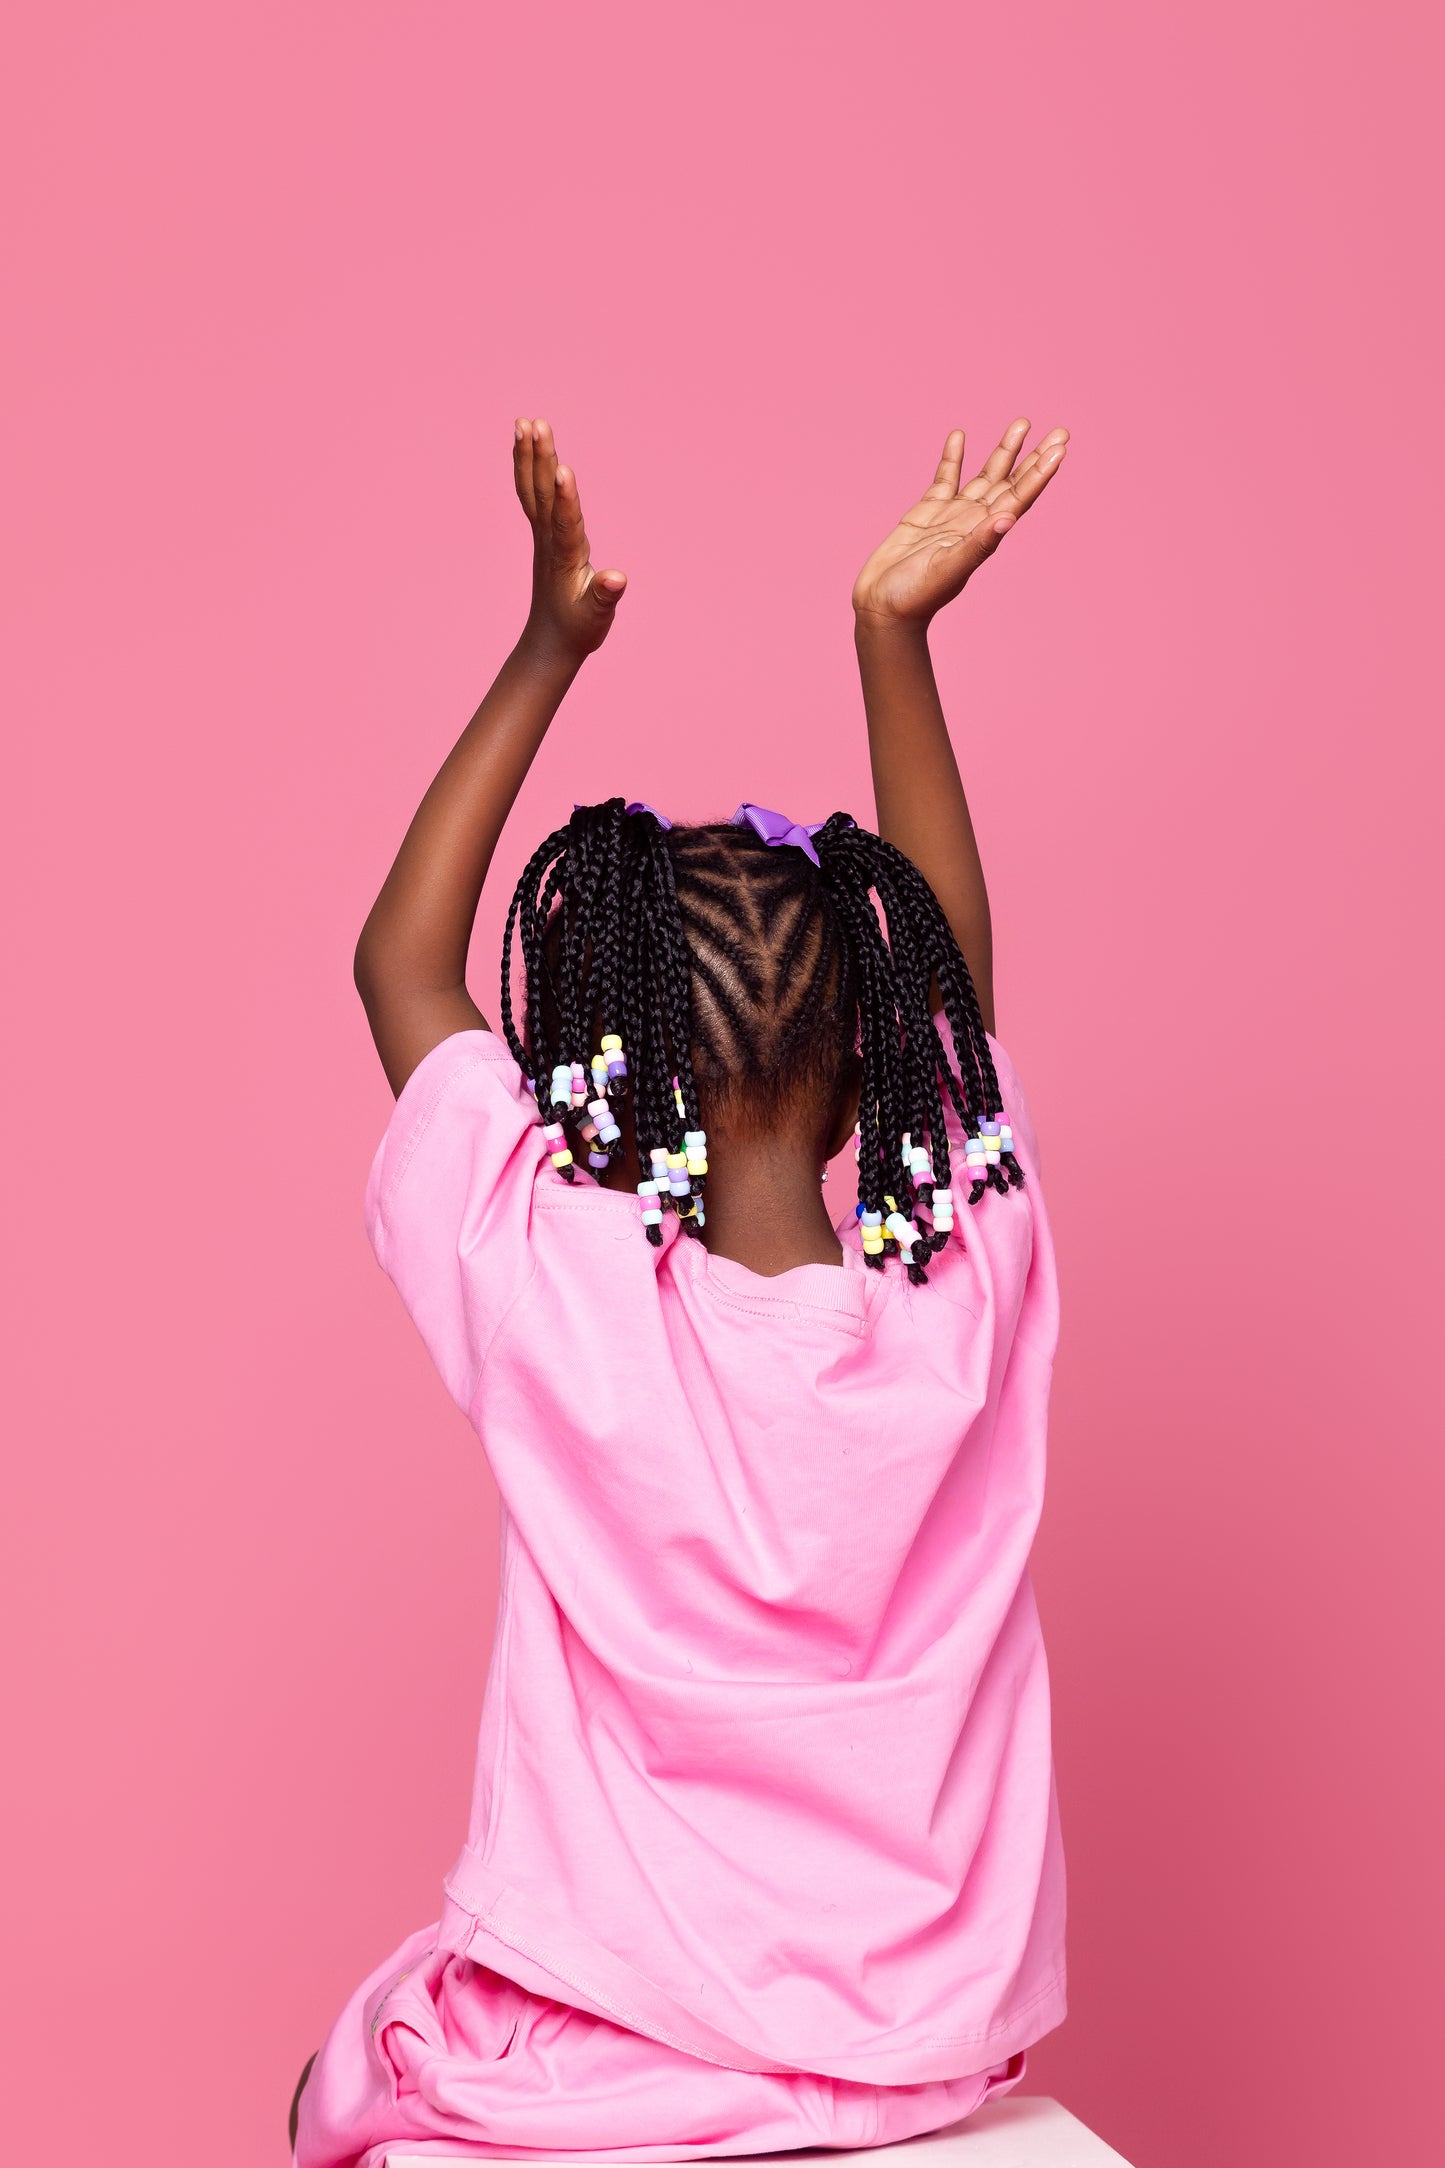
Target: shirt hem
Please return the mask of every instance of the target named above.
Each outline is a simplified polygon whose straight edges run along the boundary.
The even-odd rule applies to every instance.
[[[907,2041],[862,2043],[851,2048],[769,2055],[751,2042],[733,2038],[693,2014],[658,1985],[588,1937],[545,1916],[474,1858],[466,1853],[448,1877],[439,1941],[531,1991],[583,2008],[698,2059],[741,2071],[768,2073],[801,2072],[850,2081],[896,2086],[960,2079],[1029,2047],[1061,2023],[1066,2013],[1066,1971],[1062,1961],[1028,1995],[981,2027],[916,2034]]]

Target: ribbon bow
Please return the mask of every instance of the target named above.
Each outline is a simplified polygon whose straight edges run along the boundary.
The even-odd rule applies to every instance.
[[[827,824],[820,822],[805,825],[792,822],[785,814],[746,802],[737,809],[732,819],[732,825],[749,825],[764,843],[771,847],[786,845],[801,849],[816,866],[821,864],[812,838]]]
[[[626,814],[631,815],[649,812],[663,830],[670,830],[672,824],[669,819],[644,801],[628,802],[625,808]]]

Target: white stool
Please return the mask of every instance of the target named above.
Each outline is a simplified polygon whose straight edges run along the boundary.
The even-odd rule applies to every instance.
[[[899,2144],[857,2151],[813,2149],[755,2157],[731,2156],[719,2160],[716,2168],[789,2168],[790,2163],[860,2163],[862,2168],[976,2168],[1108,2168],[1129,2168],[1127,2161],[1051,2099],[1007,2097],[977,2111],[961,2123]],[[421,2154],[393,2151],[386,2154],[387,2168],[441,2168],[480,2158],[476,2155]],[[488,2168],[539,2168],[536,2155],[524,2163],[493,2156]],[[596,2156],[567,2155],[572,2162],[595,2161]],[[688,2163],[685,2168],[704,2168],[704,2164]]]

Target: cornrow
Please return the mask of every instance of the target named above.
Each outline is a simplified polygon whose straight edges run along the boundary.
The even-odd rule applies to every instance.
[[[773,847],[748,825],[675,826],[616,797],[575,811],[528,859],[508,909],[501,979],[503,1033],[541,1106],[553,1163],[568,1181],[576,1174],[568,1126],[586,1142],[592,1171],[602,1172],[624,1147],[614,1102],[630,1092],[645,1232],[660,1244],[663,1210],[672,1207],[692,1234],[702,1229],[707,1155],[703,1107],[722,1107],[766,1126],[798,1104],[831,1097],[850,1055],[859,1060],[858,1204],[865,1261],[877,1270],[896,1252],[917,1285],[955,1225],[947,1106],[961,1122],[969,1203],[1023,1182],[971,976],[935,895],[908,857],[840,812],[812,831],[812,848]],[[525,1029],[514,1015],[513,946],[520,950],[526,981]],[[952,1064],[932,1010],[935,986],[952,1034]]]

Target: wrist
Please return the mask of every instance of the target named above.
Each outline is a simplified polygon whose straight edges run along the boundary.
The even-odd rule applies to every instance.
[[[902,649],[927,652],[931,619],[904,618],[888,613],[869,610],[855,605],[854,643],[861,649],[872,647],[896,651]]]
[[[513,652],[518,661],[530,670],[568,682],[577,674],[589,651],[569,642],[554,625],[530,615]]]

